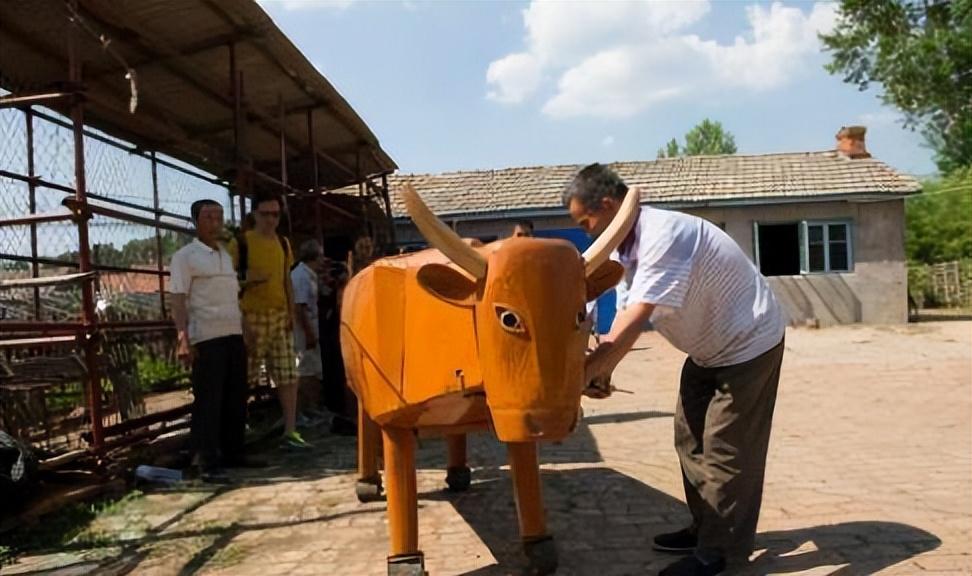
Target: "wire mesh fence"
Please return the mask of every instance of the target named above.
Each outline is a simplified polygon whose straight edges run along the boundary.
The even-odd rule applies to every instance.
[[[233,215],[228,187],[209,175],[162,155],[157,157],[97,131],[86,128],[83,140],[86,187],[92,212],[87,218],[91,266],[99,272],[94,281],[95,312],[99,328],[95,338],[103,426],[107,428],[186,405],[190,400],[187,373],[175,357],[175,332],[166,322],[167,267],[172,254],[191,240],[189,208],[196,199],[212,199],[223,205],[227,215]],[[91,424],[89,390],[85,383],[89,369],[79,336],[46,337],[47,332],[22,331],[0,335],[0,427],[54,453],[84,447]],[[75,196],[74,136],[68,120],[49,109],[0,109],[0,222],[38,215],[71,215],[70,202]],[[77,221],[67,220],[0,225],[0,282],[0,314],[2,320],[44,323],[80,323],[84,316],[81,284],[61,281],[41,286],[24,286],[14,281],[37,277],[62,277],[79,271],[81,248]]]

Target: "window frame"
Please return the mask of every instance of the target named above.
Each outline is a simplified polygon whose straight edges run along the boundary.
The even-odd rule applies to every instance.
[[[826,219],[787,221],[753,221],[753,260],[758,270],[762,273],[760,258],[760,241],[759,226],[765,226],[787,224],[796,224],[798,233],[798,245],[800,265],[800,275],[832,274],[837,273],[853,273],[855,264],[853,239],[854,229],[854,220],[849,218],[841,219]],[[831,226],[845,226],[846,237],[847,269],[831,270],[830,259],[830,239],[829,230]],[[824,261],[824,269],[811,271],[809,267],[809,230],[810,226],[822,226]]]
[[[801,258],[801,275],[840,273],[852,273],[854,269],[853,246],[853,221],[849,219],[829,219],[825,220],[804,220],[800,222]],[[829,230],[831,226],[845,226],[845,240],[847,260],[847,268],[835,270],[831,267],[830,256],[830,247],[831,243]],[[822,227],[824,266],[823,270],[810,270],[809,257],[809,229],[812,225]]]

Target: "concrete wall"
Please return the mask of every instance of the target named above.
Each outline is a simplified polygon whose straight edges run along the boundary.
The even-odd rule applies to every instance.
[[[769,281],[793,325],[811,322],[827,325],[860,322],[876,324],[907,322],[907,271],[904,252],[904,204],[901,199],[879,202],[854,203],[848,202],[805,203],[717,208],[692,208],[684,211],[723,225],[725,230],[742,248],[750,258],[754,258],[753,222],[765,224],[795,222],[803,220],[848,220],[852,222],[852,271],[845,273],[813,274],[771,277]],[[458,221],[455,226],[459,234],[465,237],[509,236],[515,218],[472,221]],[[574,227],[568,216],[532,218],[537,229],[553,229]],[[410,224],[398,227],[399,242],[422,242],[421,237]]]

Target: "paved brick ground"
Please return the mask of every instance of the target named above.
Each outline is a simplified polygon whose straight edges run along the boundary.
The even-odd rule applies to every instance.
[[[972,322],[942,322],[895,327],[856,327],[789,331],[770,457],[757,555],[749,571],[755,574],[972,574]],[[97,573],[271,575],[275,574],[376,575],[385,574],[386,527],[382,504],[358,505],[353,497],[353,441],[315,434],[317,448],[311,455],[274,458],[274,468],[249,475],[242,486],[217,492],[198,487],[149,494],[94,522],[84,537],[99,544],[28,557],[0,572],[14,574],[63,567],[47,574]],[[672,559],[649,550],[650,536],[687,522],[672,439],[672,411],[681,356],[655,334],[647,334],[616,374],[616,385],[635,391],[600,401],[585,400],[585,422],[568,442],[543,448],[545,498],[561,557],[561,574],[601,576],[651,574]],[[478,576],[516,574],[522,570],[510,484],[502,447],[483,436],[472,440],[473,488],[460,496],[442,492],[444,446],[438,441],[423,441],[419,476],[421,540],[430,574]]]

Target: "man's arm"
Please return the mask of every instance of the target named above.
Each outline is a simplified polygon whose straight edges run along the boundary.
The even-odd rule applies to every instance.
[[[300,303],[296,305],[296,314],[297,322],[305,337],[305,350],[311,350],[317,346],[317,341],[316,330],[313,329],[312,324],[309,318],[309,306],[305,303]]]
[[[172,314],[177,332],[177,356],[184,362],[191,365],[194,356],[194,352],[189,342],[188,329],[188,312],[186,300],[186,294],[177,294],[173,293],[171,296]]]
[[[590,382],[597,377],[610,374],[633,346],[641,332],[646,321],[650,318],[655,306],[649,303],[634,303],[619,313],[612,324],[610,332],[601,340],[601,344],[587,357],[585,373],[585,381]]]

